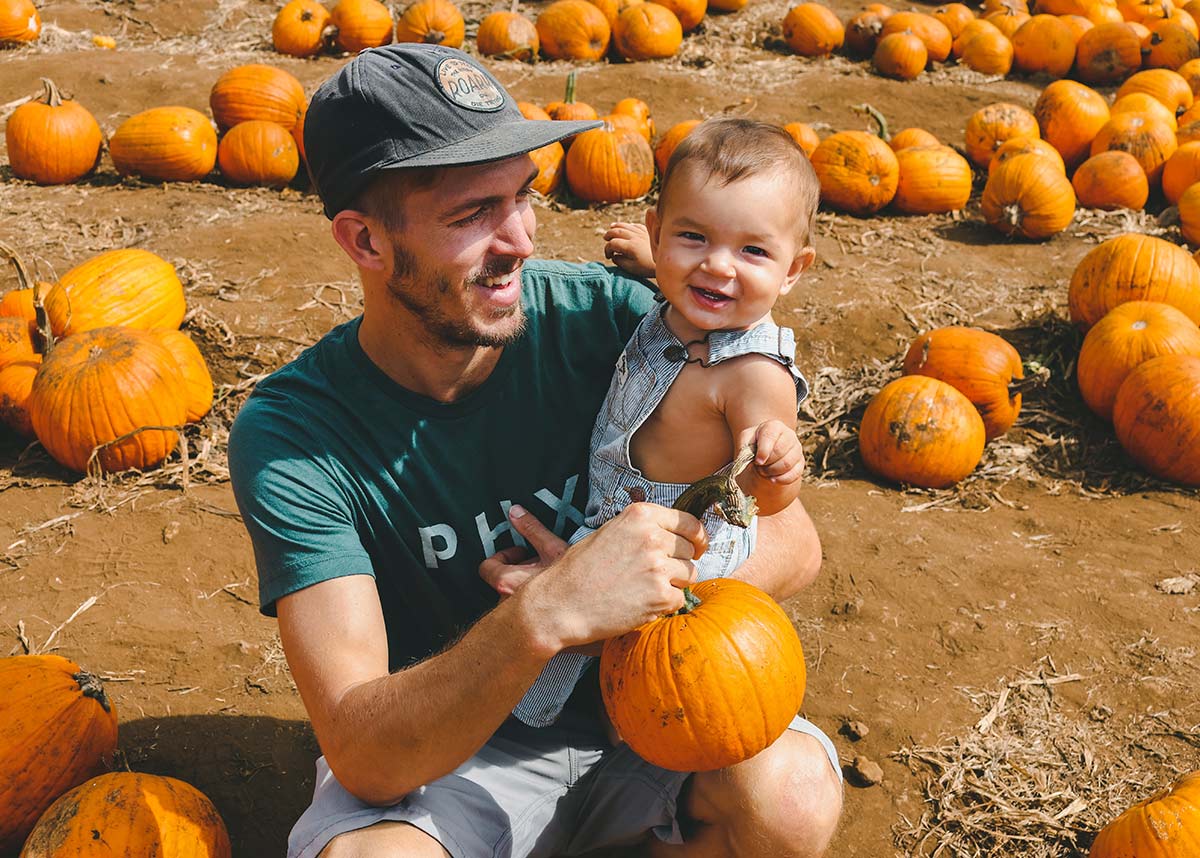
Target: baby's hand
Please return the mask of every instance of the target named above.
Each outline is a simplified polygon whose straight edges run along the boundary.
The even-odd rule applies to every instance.
[[[645,278],[653,278],[656,271],[651,249],[647,228],[641,224],[622,222],[612,223],[604,236],[605,242],[604,256],[630,275]]]
[[[802,446],[794,430],[780,420],[768,420],[748,431],[739,446],[753,442],[756,451],[753,467],[759,477],[781,485],[787,485],[798,481],[803,474],[805,462]]]

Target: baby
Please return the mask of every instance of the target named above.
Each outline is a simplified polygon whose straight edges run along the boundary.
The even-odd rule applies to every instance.
[[[798,495],[805,460],[795,430],[798,405],[809,389],[795,365],[793,331],[775,324],[771,311],[779,297],[791,291],[815,257],[809,232],[819,197],[819,182],[805,154],[780,127],[744,119],[724,118],[702,122],[677,146],[663,175],[657,207],[646,212],[646,227],[618,222],[606,233],[606,256],[632,275],[655,278],[663,300],[641,322],[621,355],[591,438],[590,491],[584,524],[570,539],[575,543],[614,516],[634,498],[671,506],[689,483],[726,468],[743,445],[755,446],[754,462],[736,478],[744,492],[756,498],[760,516],[786,509]],[[513,712],[520,720],[535,727],[552,723],[592,657],[567,651],[553,658]],[[708,549],[697,561],[697,580],[730,575],[754,549],[757,519],[747,528],[733,526],[711,510],[702,517],[709,539]]]

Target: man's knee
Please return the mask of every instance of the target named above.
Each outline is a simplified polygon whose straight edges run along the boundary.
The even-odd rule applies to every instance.
[[[434,838],[408,823],[394,822],[381,822],[369,827],[336,836],[320,854],[318,858],[402,858],[449,858],[450,854]]]

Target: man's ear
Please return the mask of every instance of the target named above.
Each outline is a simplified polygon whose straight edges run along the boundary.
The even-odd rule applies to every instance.
[[[356,266],[368,270],[383,270],[388,262],[383,255],[387,246],[383,240],[380,225],[364,213],[359,211],[346,209],[338,212],[334,217],[331,226],[333,238]]]
[[[780,290],[781,295],[787,294],[797,285],[802,275],[811,265],[815,259],[815,249],[811,246],[805,246],[798,251],[789,268],[785,281]]]
[[[647,209],[645,216],[645,224],[647,229],[651,250],[652,257],[656,257],[660,237],[661,223],[658,216],[656,208],[652,207]]]

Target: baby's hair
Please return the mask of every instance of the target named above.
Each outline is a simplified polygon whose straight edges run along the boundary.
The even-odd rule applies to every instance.
[[[811,245],[812,225],[819,202],[819,181],[807,156],[790,135],[779,126],[743,118],[720,117],[706,120],[694,128],[677,146],[670,158],[661,182],[658,206],[660,214],[673,175],[685,164],[698,171],[704,181],[716,179],[724,185],[758,174],[775,172],[785,174],[791,181],[797,193],[796,212],[804,220],[800,237],[802,247]]]

